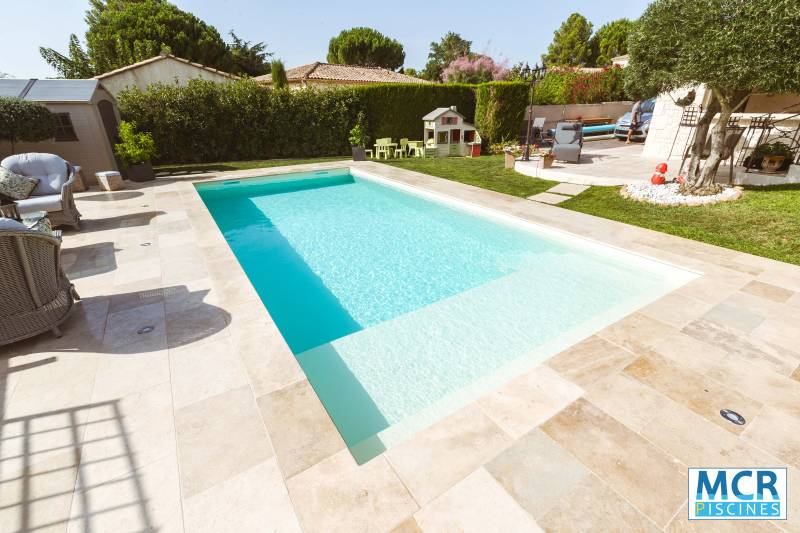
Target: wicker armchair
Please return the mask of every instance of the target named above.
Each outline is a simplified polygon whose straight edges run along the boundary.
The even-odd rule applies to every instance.
[[[26,153],[9,156],[0,161],[0,166],[19,174],[36,178],[40,180],[30,197],[16,202],[18,211],[21,214],[39,211],[46,211],[53,226],[68,225],[78,228],[81,215],[78,211],[74,201],[72,188],[75,183],[75,168],[62,158],[54,154],[38,153]]]
[[[0,218],[0,346],[37,335],[49,330],[57,336],[61,335],[58,325],[66,319],[78,296],[60,266],[60,241],[55,237],[44,232],[27,229],[23,224],[7,218]]]

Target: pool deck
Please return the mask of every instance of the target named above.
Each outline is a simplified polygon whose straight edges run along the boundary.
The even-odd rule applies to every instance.
[[[480,531],[591,530],[682,531],[731,529],[800,531],[800,271],[798,267],[376,163],[332,163],[163,178],[110,193],[92,191],[75,195],[84,219],[81,232],[64,231],[62,263],[83,298],[57,338],[47,334],[0,349],[0,522],[2,531],[327,531]],[[222,176],[241,177],[340,167],[353,165],[390,178],[702,272],[700,278],[570,348],[363,465],[357,465],[191,184]],[[788,467],[789,506],[787,522],[687,522],[687,470],[688,466]],[[719,409],[733,409],[746,417],[742,427],[721,419]]]

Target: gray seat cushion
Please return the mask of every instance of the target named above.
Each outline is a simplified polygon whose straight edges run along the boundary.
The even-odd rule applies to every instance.
[[[62,211],[61,194],[49,194],[51,195],[32,196],[24,200],[20,200],[16,202],[18,211],[20,214],[24,214],[39,211],[53,212]]]
[[[0,230],[9,230],[16,231],[23,230],[27,229],[25,225],[20,222],[13,219],[9,218],[0,217]]]
[[[62,185],[66,182],[69,176],[69,170],[68,163],[58,155],[42,153],[24,153],[7,157],[0,162],[0,166],[19,174],[40,180],[30,196],[39,196],[60,193]]]

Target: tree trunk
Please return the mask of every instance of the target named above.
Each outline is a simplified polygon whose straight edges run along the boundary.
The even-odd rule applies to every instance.
[[[694,194],[705,192],[713,193],[718,192],[719,188],[715,183],[715,179],[718,168],[722,160],[727,129],[727,124],[732,114],[732,110],[728,103],[723,101],[721,104],[721,109],[718,121],[713,130],[711,140],[711,148],[710,153],[700,173],[693,182],[690,189]]]
[[[697,135],[693,146],[689,172],[686,183],[682,188],[683,194],[694,194],[698,195],[718,193],[722,188],[715,183],[716,173],[723,158],[729,118],[746,102],[750,90],[737,90],[729,91],[713,89],[712,100],[705,114],[698,123]],[[710,152],[702,168],[698,173],[701,157],[705,144],[709,124],[718,109],[719,115],[718,121],[712,132]],[[706,121],[704,127],[700,128],[700,122]]]
[[[720,112],[720,103],[714,94],[703,114],[698,121],[695,132],[695,136],[691,151],[691,156],[689,166],[687,172],[687,183],[693,183],[697,178],[697,174],[701,160],[702,153],[705,147],[706,140],[711,123],[715,115]]]

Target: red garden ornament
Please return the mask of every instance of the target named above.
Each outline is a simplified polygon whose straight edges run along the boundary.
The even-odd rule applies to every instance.
[[[657,165],[655,169],[655,173],[651,176],[651,183],[655,185],[660,185],[664,184],[666,180],[665,178],[665,174],[667,171],[667,164],[662,162]]]

